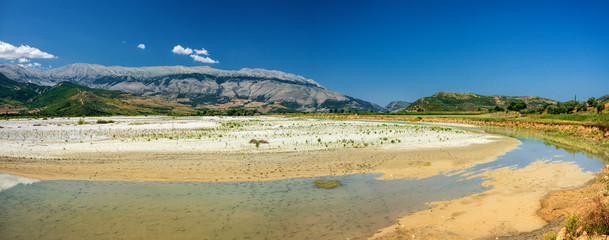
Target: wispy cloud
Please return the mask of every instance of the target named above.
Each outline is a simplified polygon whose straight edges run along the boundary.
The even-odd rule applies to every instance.
[[[23,63],[30,62],[30,60],[26,58],[19,58],[18,61],[19,63]]]
[[[199,49],[201,50],[195,49],[194,50],[195,54],[200,55],[209,55],[207,50],[203,48]]]
[[[178,54],[184,55],[188,55],[192,53],[194,51],[190,48],[184,48],[180,45],[175,45],[172,51],[172,52]]]
[[[56,56],[42,51],[37,48],[31,47],[27,45],[21,45],[17,47],[11,44],[1,41],[0,42],[0,59],[19,59],[20,63],[22,61],[21,58],[28,60],[34,58],[56,58]]]
[[[196,61],[204,63],[219,63],[219,61],[215,60],[212,59],[208,57],[204,57],[197,55],[193,55],[195,54],[189,56],[192,58],[193,58],[194,61]]]
[[[137,47],[141,49],[145,49],[146,48],[145,44],[139,44]]]
[[[180,45],[176,45],[172,50],[173,53],[183,55],[190,55],[191,58],[195,61],[205,63],[219,63],[219,61],[212,59],[209,57],[205,57],[209,55],[209,54],[207,50],[203,48],[199,49],[194,49],[194,50],[188,47],[185,48]]]

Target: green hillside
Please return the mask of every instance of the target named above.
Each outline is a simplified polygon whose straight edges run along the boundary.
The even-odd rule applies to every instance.
[[[44,116],[88,116],[121,115],[164,114],[176,114],[194,113],[193,109],[182,104],[168,102],[147,97],[138,96],[117,91],[113,91],[94,89],[67,82],[63,82],[51,87],[47,87],[30,84],[19,83],[9,79],[0,73],[0,108],[6,112],[10,109],[17,109]]]
[[[12,80],[8,78],[0,72],[0,105],[5,106],[9,106],[17,108],[20,107],[25,107],[25,102],[45,91],[50,87],[39,86],[34,84],[24,83],[19,83]]]
[[[534,96],[516,97],[511,97],[500,95],[487,96],[469,93],[457,93],[439,92],[430,97],[425,97],[417,100],[406,108],[405,111],[435,111],[439,112],[444,111],[484,111],[499,106],[505,109],[512,102],[522,102],[526,103],[528,109],[542,108],[546,104],[556,104],[556,101],[544,98]]]

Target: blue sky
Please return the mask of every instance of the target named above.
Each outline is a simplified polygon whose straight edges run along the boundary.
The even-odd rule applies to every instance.
[[[487,95],[499,94],[513,96],[536,95],[564,101],[573,99],[574,95],[580,100],[609,94],[609,1],[284,1],[52,1],[0,0],[0,41],[16,47],[27,45],[55,57],[23,59],[23,64],[39,63],[44,67],[59,67],[78,62],[125,66],[204,65],[220,69],[263,68],[298,74],[316,81],[334,91],[384,105],[393,100],[413,101],[440,91],[477,93]],[[182,55],[171,52],[177,44],[194,52]],[[197,62],[189,55],[195,55],[218,63]],[[195,50],[206,49],[208,54],[194,54]],[[0,62],[19,61],[5,57]],[[144,43],[145,49],[137,48]]]

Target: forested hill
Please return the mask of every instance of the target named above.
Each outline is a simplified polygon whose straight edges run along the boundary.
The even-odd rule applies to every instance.
[[[529,109],[541,108],[547,104],[556,104],[557,101],[545,98],[534,96],[524,96],[514,97],[499,95],[488,96],[469,93],[460,93],[440,92],[428,97],[420,98],[408,106],[404,111],[484,111],[495,108],[497,106],[505,108],[513,102],[524,102]]]

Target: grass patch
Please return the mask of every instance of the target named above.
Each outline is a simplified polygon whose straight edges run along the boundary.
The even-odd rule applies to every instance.
[[[107,124],[114,123],[114,121],[112,120],[106,120],[100,119],[95,122],[98,124]]]
[[[607,205],[603,203],[602,199],[599,197],[595,197],[593,200],[593,205],[592,210],[585,215],[582,220],[584,226],[582,227],[588,232],[592,232],[600,234],[609,234],[609,209]]]
[[[543,240],[556,240],[557,236],[557,234],[556,233],[548,232],[549,233],[545,233],[543,236]]]

